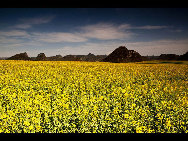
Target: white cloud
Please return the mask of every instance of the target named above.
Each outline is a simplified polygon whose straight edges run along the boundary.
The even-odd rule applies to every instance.
[[[55,45],[55,43],[69,43],[67,46],[61,47],[55,49],[48,46],[48,49],[46,49],[47,56],[55,55],[60,53],[61,55],[74,54],[85,54],[92,53],[100,55],[104,54],[108,54],[118,47],[125,44],[125,40],[129,39],[135,35],[130,29],[140,29],[145,30],[162,29],[169,28],[166,26],[153,26],[149,25],[143,26],[133,26],[129,24],[123,24],[117,25],[109,23],[99,23],[96,24],[79,27],[73,32],[42,32],[44,33],[38,32],[27,32],[24,30],[20,30],[0,31],[0,47],[4,49],[6,48],[11,49],[16,48],[20,49],[26,47],[24,50],[25,51],[29,50],[32,54],[33,50],[30,48],[36,48],[37,50],[36,52],[40,51],[44,52],[44,50],[46,43],[50,43]],[[138,52],[142,55],[159,55],[163,53],[167,53],[184,54],[187,50],[188,40],[157,40],[159,41],[139,42],[127,42],[126,44],[128,49],[132,50],[132,49]],[[40,24],[50,22],[54,17],[49,18],[38,18],[23,19],[21,24],[15,25],[19,28],[26,29],[30,27],[35,24]],[[96,39],[101,41],[93,43],[93,40],[89,39]],[[79,43],[80,44],[75,46],[70,43]],[[176,32],[182,32],[178,30],[177,31],[173,30]]]
[[[20,39],[16,39],[12,38],[14,39],[10,38],[5,38],[7,37],[0,36],[0,44],[13,44],[21,42],[21,40]]]
[[[83,37],[80,36],[75,33],[58,32],[57,32],[54,32],[50,33],[32,33],[33,38],[38,41],[46,42],[51,43],[66,42],[83,42],[87,41],[87,38]]]
[[[129,24],[122,24],[117,27],[121,30],[130,29],[134,28]]]
[[[12,27],[22,29],[27,29],[31,27],[31,25],[29,24],[18,24]]]
[[[88,38],[92,38],[102,40],[106,40],[121,39],[130,38],[133,34],[132,32],[128,31],[123,31],[122,32],[121,27],[111,24],[107,23],[97,23],[99,24],[90,25],[81,27],[80,29],[81,29],[80,35]]]
[[[156,29],[161,29],[170,28],[167,26],[154,26],[150,25],[142,26],[133,26],[129,24],[123,24],[117,25],[109,23],[99,23],[97,24],[89,25],[81,27],[80,28],[80,36],[84,36],[84,37],[97,39],[101,40],[105,40],[122,39],[128,39],[132,37],[134,35],[136,35],[136,33],[134,33],[130,30],[133,29],[151,30]]]
[[[176,29],[172,30],[168,30],[171,32],[175,33],[179,33],[183,31],[184,30],[179,29]]]
[[[100,43],[84,43],[80,45],[75,47],[70,45],[71,46],[60,47],[56,50],[54,50],[55,53],[55,51],[62,55],[66,55],[70,54],[74,55],[85,54],[92,53],[96,55],[100,55],[109,54],[113,51],[120,46],[125,46],[130,50],[134,50],[144,56],[148,55],[152,55],[169,54],[176,54],[180,55],[186,53],[188,50],[187,46],[188,44],[188,39],[183,39],[185,40],[161,40],[145,42],[129,42],[125,43],[124,41],[107,41]],[[55,55],[58,53],[54,54]]]
[[[185,40],[161,40],[145,42],[134,42],[116,41],[110,41],[98,42],[94,43],[88,42],[78,43],[80,44],[75,46],[72,44],[68,44],[65,46],[60,46],[58,47],[57,45],[52,48],[50,48],[50,46],[46,47],[40,42],[33,41],[10,44],[6,44],[4,48],[2,43],[0,45],[3,51],[6,48],[11,50],[12,54],[8,55],[10,54],[5,52],[1,52],[0,56],[7,56],[14,55],[15,50],[17,53],[22,52],[27,52],[29,56],[37,56],[38,53],[43,52],[48,56],[53,56],[59,54],[63,55],[62,56],[71,54],[74,55],[85,55],[89,53],[92,53],[96,55],[100,55],[109,54],[113,51],[120,46],[125,46],[130,50],[134,50],[138,52],[142,55],[144,56],[149,55],[172,54],[179,54],[179,55],[183,54],[188,51],[187,44],[188,46],[188,39],[183,39]]]
[[[14,30],[6,32],[0,32],[0,36],[2,34],[5,36],[12,36],[27,37],[33,40],[45,42],[50,43],[71,42],[85,42],[89,40],[89,39],[106,40],[121,40],[130,39],[133,35],[137,35],[137,34],[130,31],[129,29],[147,29],[147,30],[151,29],[155,29],[168,28],[165,26],[149,26],[151,25],[136,27],[132,26],[129,24],[123,24],[117,25],[109,23],[97,23],[99,24],[88,25],[80,27],[77,27],[77,28],[76,32],[71,33],[67,32],[50,32],[42,33],[38,32],[30,33],[30,35],[25,32],[27,31],[19,30]],[[25,29],[29,28],[34,24],[38,24],[47,23],[51,21],[54,17],[55,16],[50,16],[46,17],[42,17],[25,19],[20,20],[24,23],[16,25],[15,27]]]
[[[178,40],[172,40],[168,39],[170,40],[161,40],[145,42],[130,42],[126,44],[128,48],[136,50],[142,55],[152,55],[169,54],[179,54],[179,55],[183,54],[188,51],[188,39]]]
[[[32,18],[28,18],[20,19],[20,21],[21,23],[14,26],[12,26],[12,28],[25,29],[32,27],[32,25],[36,25],[48,23],[52,21],[55,17],[56,16],[52,15],[50,16],[36,17]]]
[[[28,36],[30,35],[25,31],[21,30],[12,30],[10,31],[0,31],[0,36],[4,36],[11,37],[16,36],[14,37]]]
[[[111,53],[113,50],[122,45],[125,45],[125,42],[121,41],[104,41],[106,42],[98,43],[83,43],[79,45],[76,46],[76,47],[72,45],[68,45],[63,47],[59,47],[56,52],[58,52],[62,55],[70,55],[68,54],[75,55],[88,55],[86,54],[91,53],[97,55],[103,55],[107,54],[107,55]]]
[[[147,26],[142,26],[132,27],[132,29],[143,29],[147,30],[160,29],[168,28],[168,26],[158,26],[146,25]]]
[[[121,24],[118,28],[123,30],[138,29],[147,30],[162,29],[171,28],[169,26],[157,25],[152,25],[138,26],[133,26],[129,24]]]
[[[20,19],[21,22],[27,24],[32,24],[30,25],[35,24],[40,24],[49,23],[53,18],[54,20],[55,16],[50,15],[52,16],[48,16],[38,17],[30,18]]]
[[[27,41],[30,37],[30,36],[26,31],[20,30],[12,30],[8,31],[0,31],[0,46],[1,50],[3,48],[11,49],[10,48],[20,47],[23,45],[21,44],[28,43],[24,40],[27,39]]]
[[[119,26],[115,26],[111,24],[103,23],[99,23],[99,24],[83,26],[82,27],[78,27],[76,32],[71,33],[67,32],[52,32],[42,33],[38,32],[32,33],[31,34],[34,40],[45,42],[51,43],[70,42],[85,42],[89,40],[89,39],[108,40],[123,40],[131,37],[133,34],[132,32],[120,30]]]

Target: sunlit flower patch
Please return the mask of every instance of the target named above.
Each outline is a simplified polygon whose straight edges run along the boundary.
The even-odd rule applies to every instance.
[[[71,133],[69,132],[89,133],[177,133],[188,132],[188,65],[180,64],[158,64],[114,63],[92,62],[48,61],[10,61],[0,60],[0,132],[5,133]]]

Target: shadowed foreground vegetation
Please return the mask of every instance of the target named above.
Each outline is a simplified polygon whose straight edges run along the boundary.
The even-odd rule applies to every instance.
[[[187,66],[188,62],[188,61],[171,61],[167,60],[169,61],[165,60],[155,60],[151,61],[147,61],[137,62],[137,64],[186,64]]]

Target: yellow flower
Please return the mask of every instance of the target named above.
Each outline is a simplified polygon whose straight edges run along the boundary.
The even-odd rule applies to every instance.
[[[29,130],[33,130],[34,129],[32,124],[31,126],[30,124],[29,129]]]
[[[167,119],[166,124],[167,122],[167,127],[171,127],[172,126],[171,123],[170,119]]]
[[[28,120],[24,121],[24,125],[29,126],[31,124],[27,121]]]
[[[136,133],[143,133],[142,128],[143,127],[137,127],[136,129]]]
[[[42,130],[42,126],[38,125],[36,125],[36,128],[37,132],[38,132]]]
[[[57,94],[58,93],[61,92],[61,89],[56,89]]]
[[[118,63],[96,62],[66,61],[32,61],[0,60],[0,132],[26,132],[64,133],[77,132],[82,133],[93,132],[104,132],[115,133],[120,132],[125,133],[131,131],[134,126],[137,133],[153,133],[155,132],[152,128],[154,123],[157,127],[157,132],[179,132],[175,129],[181,128],[184,132],[188,133],[187,126],[187,105],[188,101],[187,96],[187,75],[188,65],[180,64],[162,64],[157,61],[142,62],[136,63]],[[155,120],[152,119],[157,112]],[[177,120],[180,125],[175,123]],[[165,129],[161,128],[163,125]]]
[[[129,114],[124,114],[124,118],[128,118],[129,116]]]
[[[132,105],[133,109],[136,105],[134,102]]]

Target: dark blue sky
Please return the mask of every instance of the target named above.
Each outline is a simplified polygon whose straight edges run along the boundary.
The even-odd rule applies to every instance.
[[[43,52],[48,56],[51,56],[59,54],[63,55],[72,54],[87,54],[90,52],[96,54],[108,54],[119,46],[126,45],[128,49],[133,49],[137,51],[142,55],[159,55],[162,53],[169,53],[182,54],[188,51],[187,42],[188,44],[188,8],[112,8],[19,8],[0,8],[0,56],[4,57],[14,55],[15,53],[26,52],[31,56],[37,56],[38,53]]]

